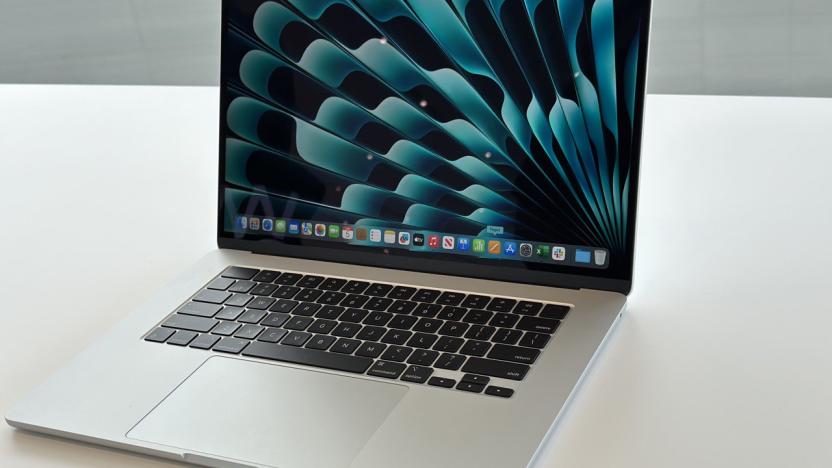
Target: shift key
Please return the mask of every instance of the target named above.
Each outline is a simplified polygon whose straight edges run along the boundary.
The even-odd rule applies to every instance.
[[[162,325],[163,327],[194,331],[204,333],[210,331],[218,322],[217,320],[180,314],[175,314],[166,320]]]
[[[475,357],[470,357],[462,368],[462,372],[489,376],[498,378],[502,378],[514,380],[522,380],[530,368],[528,365],[516,363],[505,362],[494,360]]]

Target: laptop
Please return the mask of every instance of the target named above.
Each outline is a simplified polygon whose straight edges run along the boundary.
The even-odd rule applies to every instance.
[[[583,375],[624,310],[631,287],[650,7],[650,0],[226,0],[222,2],[222,65],[217,238],[219,246],[19,402],[5,417],[15,427],[206,466],[305,468],[332,467],[520,467],[534,464],[539,445],[553,429]]]

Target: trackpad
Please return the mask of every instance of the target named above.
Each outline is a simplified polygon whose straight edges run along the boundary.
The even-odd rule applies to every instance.
[[[226,460],[284,468],[347,467],[405,394],[408,387],[294,368],[222,357],[212,357],[136,425],[128,434],[129,438],[180,448],[187,453],[214,455]]]

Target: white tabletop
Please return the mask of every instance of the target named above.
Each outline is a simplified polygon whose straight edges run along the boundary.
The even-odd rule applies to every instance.
[[[536,467],[827,467],[832,465],[832,303],[832,160],[828,142],[832,126],[832,100],[759,98],[653,96],[648,100],[634,287],[627,315],[588,374],[557,430],[544,446]],[[217,88],[0,86],[0,298],[0,412],[4,410],[214,245],[217,127]],[[168,462],[12,430],[3,424],[0,428],[0,466],[169,466]]]

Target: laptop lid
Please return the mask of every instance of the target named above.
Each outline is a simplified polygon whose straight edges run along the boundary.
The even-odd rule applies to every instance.
[[[525,283],[629,292],[631,286],[650,7],[647,0],[224,0],[223,11],[218,245],[270,254]]]

